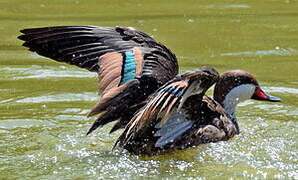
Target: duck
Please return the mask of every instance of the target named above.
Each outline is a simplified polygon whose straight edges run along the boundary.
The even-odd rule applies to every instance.
[[[88,115],[88,117],[99,115],[87,133],[88,134],[110,122],[117,121],[109,132],[111,133],[126,126],[137,110],[145,104],[145,100],[160,87],[178,74],[179,69],[177,59],[174,53],[169,49],[145,33],[133,27],[106,27],[85,25],[83,26],[79,25],[77,26],[59,26],[36,28],[30,28],[21,30],[21,35],[17,38],[24,41],[23,46],[29,48],[29,51],[35,52],[40,55],[62,63],[66,63],[98,73],[99,81],[99,93],[101,96],[99,101],[93,108]]]
[[[249,99],[274,102],[281,102],[280,98],[272,96],[264,92],[253,75],[243,70],[234,70],[226,72],[221,75],[214,69],[210,67],[202,67],[178,75],[158,89],[156,92],[149,96],[146,105],[139,109],[131,120],[127,125],[115,144],[114,148],[126,149],[130,153],[141,155],[159,155],[208,143],[228,140],[240,133],[239,127],[235,113],[236,107],[238,103]],[[213,98],[208,97],[205,93],[215,83]]]

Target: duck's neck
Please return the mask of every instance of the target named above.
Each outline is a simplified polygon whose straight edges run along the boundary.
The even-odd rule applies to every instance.
[[[255,86],[251,84],[243,84],[232,89],[225,97],[223,102],[221,102],[222,105],[226,112],[229,116],[234,124],[237,130],[237,134],[239,134],[239,128],[237,120],[235,113],[236,107],[238,103],[251,98],[251,97],[255,90]]]

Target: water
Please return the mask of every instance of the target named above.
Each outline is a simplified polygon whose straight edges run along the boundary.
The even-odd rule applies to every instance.
[[[128,1],[105,0],[101,1],[60,0],[44,1],[40,0],[24,1],[0,0],[0,7],[0,127],[0,179],[76,179],[133,178],[213,179],[243,179],[298,179],[298,147],[297,143],[298,115],[298,61],[297,16],[298,2],[290,0],[278,1],[177,1]],[[86,118],[87,113],[99,99],[98,94],[97,75],[82,69],[43,58],[27,51],[16,38],[19,34],[19,30],[24,28],[57,25],[76,25],[86,24],[105,26],[131,26],[141,29],[169,47],[178,56],[181,72],[205,65],[211,66],[222,72],[233,69],[242,69],[255,74],[264,90],[282,99],[283,103],[273,103],[249,101],[240,104],[237,110],[241,134],[226,142],[213,143],[165,155],[152,157],[133,156],[126,152],[109,152],[121,131],[109,135],[108,132],[112,124],[98,130],[86,138],[85,134],[95,118]]]

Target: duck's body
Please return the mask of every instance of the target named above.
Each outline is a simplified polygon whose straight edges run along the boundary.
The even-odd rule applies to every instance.
[[[120,128],[124,127],[138,109],[144,105],[144,100],[162,85],[177,75],[178,71],[178,64],[175,55],[167,48],[153,39],[143,32],[134,28],[118,27],[114,28],[93,26],[60,26],[56,27],[51,27],[28,29],[22,30],[23,35],[17,37],[26,42],[22,45],[29,48],[29,50],[54,60],[78,66],[99,74],[101,99],[88,116],[100,114],[88,132],[89,135],[96,128],[112,121],[118,121],[111,131],[112,132]]]
[[[146,128],[142,128],[139,132],[122,147],[135,154],[145,154],[149,155],[162,154],[195,146],[201,144],[226,140],[230,139],[236,134],[237,130],[235,126],[225,112],[221,105],[209,97],[207,96],[200,97],[194,95],[185,102],[181,110],[173,112],[161,129],[157,122],[156,124]],[[190,128],[184,132],[183,132],[186,128]]]
[[[250,74],[244,71],[232,71],[225,73],[220,77],[214,69],[208,68],[202,68],[191,72],[187,72],[179,76],[184,77],[170,82],[166,84],[153,94],[148,102],[133,118],[129,123],[125,130],[116,143],[116,146],[122,147],[135,154],[146,154],[150,155],[167,153],[179,149],[183,149],[205,143],[227,140],[239,133],[239,129],[235,114],[235,107],[239,102],[250,98],[271,101],[280,101],[280,99],[265,94],[260,88],[254,77]],[[217,81],[214,92],[214,100],[204,94],[209,87]],[[184,89],[173,90],[184,82],[188,82]]]

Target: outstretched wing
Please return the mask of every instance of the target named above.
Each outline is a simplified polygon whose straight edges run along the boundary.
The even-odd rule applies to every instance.
[[[175,56],[171,51],[161,44],[157,43],[154,39],[141,31],[134,28],[118,27],[114,28],[93,26],[59,26],[57,27],[51,27],[28,29],[20,30],[24,34],[18,37],[18,38],[26,42],[22,45],[29,48],[29,50],[58,61],[74,65],[99,73],[100,86],[99,89],[102,96],[100,101],[89,114],[89,116],[105,112],[107,118],[111,118],[110,113],[116,112],[107,109],[112,104],[116,104],[116,97],[128,87],[134,89],[143,82],[135,82],[146,76],[147,79],[154,79],[156,85],[152,87],[158,87],[173,78],[178,73],[178,64]],[[108,121],[99,118],[95,124],[96,126],[101,125],[121,117],[120,115]],[[129,104],[133,104],[131,99],[126,98],[126,101],[121,101],[123,107]],[[127,90],[121,97],[126,96],[131,93]],[[145,97],[135,102],[140,103]]]
[[[154,135],[163,136],[168,136],[175,133],[179,130],[180,134],[182,129],[184,133],[189,127],[190,129],[192,123],[181,121],[181,123],[173,122],[169,122],[169,120],[179,117],[179,113],[175,115],[172,115],[172,111],[179,112],[184,103],[187,98],[193,94],[198,94],[202,97],[211,85],[217,81],[219,77],[218,73],[213,69],[208,67],[204,67],[201,69],[196,69],[192,71],[188,71],[182,74],[177,76],[172,80],[163,86],[155,93],[151,96],[149,101],[132,119],[127,126],[125,130],[118,140],[120,146],[123,146],[140,132],[140,133],[144,132],[148,129],[161,129]],[[178,128],[172,128],[172,131],[168,131],[162,130],[163,126],[173,127],[173,123]],[[170,138],[161,137],[165,139],[169,139]],[[164,134],[161,132],[167,132]]]
[[[169,80],[168,76],[172,76],[170,79],[178,73],[178,65],[175,55],[168,49],[143,32],[134,28],[128,27],[119,27],[113,28],[109,27],[87,26],[58,26],[56,27],[50,27],[26,29],[20,31],[24,34],[17,38],[25,41],[23,46],[28,47],[30,51],[36,52],[40,55],[62,62],[78,66],[92,71],[99,72],[101,80],[104,82],[100,90],[104,91],[108,84],[116,85],[121,85],[130,80],[141,73],[153,76],[164,83]],[[162,71],[169,75],[165,78],[158,75]],[[107,79],[117,79],[113,82]]]

